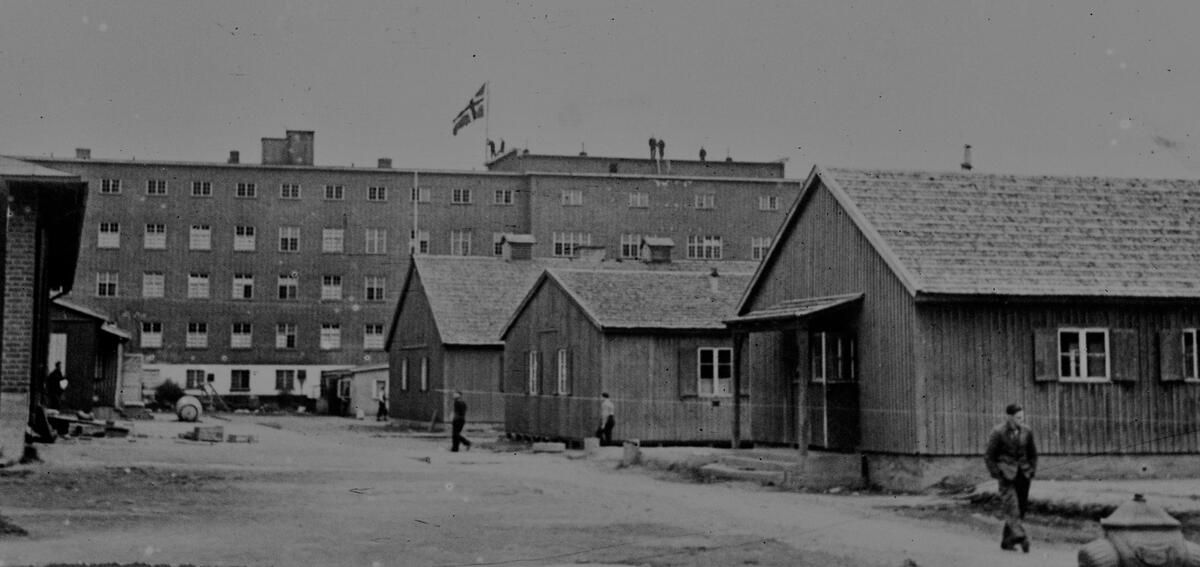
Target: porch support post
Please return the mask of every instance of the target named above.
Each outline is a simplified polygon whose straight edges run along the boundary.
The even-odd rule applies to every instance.
[[[731,448],[739,449],[741,441],[741,427],[742,405],[741,396],[743,376],[743,350],[747,334],[741,331],[734,331],[733,338],[732,365],[733,366],[732,385],[733,405],[731,431]]]
[[[796,342],[797,361],[794,371],[797,379],[796,398],[797,418],[796,416],[798,453],[802,456],[806,456],[808,452],[810,429],[808,410],[808,386],[811,380],[809,373],[810,366],[809,337],[809,330],[803,327],[796,330],[794,334]]]

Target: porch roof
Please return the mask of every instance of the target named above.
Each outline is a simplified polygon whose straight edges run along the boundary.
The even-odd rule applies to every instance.
[[[732,319],[725,320],[726,324],[731,327],[802,319],[833,308],[849,304],[861,300],[865,295],[861,293],[855,293],[832,296],[804,298],[784,301],[766,308],[754,311]]]

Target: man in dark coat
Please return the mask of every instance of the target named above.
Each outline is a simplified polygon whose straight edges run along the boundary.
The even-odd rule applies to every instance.
[[[45,406],[50,409],[60,410],[63,393],[63,388],[62,383],[65,379],[61,369],[61,362],[55,362],[54,370],[47,375],[44,386],[46,394]]]
[[[452,452],[458,452],[460,444],[464,446],[468,452],[472,443],[461,434],[465,425],[467,409],[467,405],[462,399],[462,395],[460,391],[454,391],[453,396],[452,437]]]
[[[1011,550],[1019,545],[1025,553],[1029,553],[1030,542],[1021,522],[1028,508],[1028,496],[1031,482],[1036,473],[1038,456],[1032,430],[1024,424],[1024,412],[1019,404],[1010,404],[1006,409],[1006,420],[991,431],[985,458],[989,474],[998,481],[1002,516],[1005,521],[1001,545],[1002,549]]]

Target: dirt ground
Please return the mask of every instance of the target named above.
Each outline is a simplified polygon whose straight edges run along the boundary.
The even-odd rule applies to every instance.
[[[445,439],[399,432],[379,424],[327,417],[231,416],[229,421],[206,418],[206,425],[222,425],[227,433],[256,436],[258,443],[195,443],[175,438],[193,426],[161,418],[155,422],[135,422],[136,438],[62,442],[41,448],[46,464],[0,471],[0,517],[19,530],[0,530],[0,565],[92,564],[295,565],[681,565],[899,566],[907,558],[922,566],[1073,565],[1078,544],[1040,540],[1030,555],[1001,551],[997,541],[998,524],[961,522],[957,512],[929,513],[927,497],[801,494],[737,483],[699,484],[669,474],[550,454],[533,454],[501,444],[450,454]]]

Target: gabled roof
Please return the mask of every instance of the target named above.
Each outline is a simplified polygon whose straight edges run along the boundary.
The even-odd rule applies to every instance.
[[[128,332],[123,330],[110,321],[108,316],[101,312],[72,302],[60,297],[53,300],[53,303],[60,308],[83,316],[94,320],[100,324],[100,331],[117,337],[123,341],[129,341],[133,336]]]
[[[75,174],[67,173],[37,164],[5,156],[0,156],[0,177],[47,181],[79,181],[80,177]]]
[[[724,330],[723,321],[733,315],[738,299],[752,278],[749,270],[733,273],[720,272],[714,279],[711,271],[664,271],[652,269],[629,270],[592,270],[577,268],[549,268],[530,292],[505,327],[505,334],[523,309],[546,283],[552,282],[566,292],[595,326],[603,330]],[[716,291],[711,287],[716,279]]]
[[[768,271],[814,191],[825,186],[912,295],[1042,297],[1200,298],[1200,181],[1184,180],[1002,175],[961,172],[946,173],[826,168],[816,166],[807,181],[759,272]],[[747,292],[739,311],[743,311],[761,276]]]

